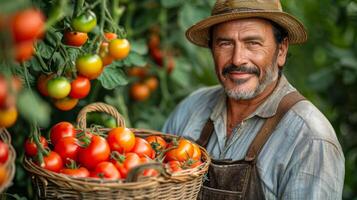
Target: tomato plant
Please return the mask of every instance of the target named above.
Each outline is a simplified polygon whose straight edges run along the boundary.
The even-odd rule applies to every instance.
[[[130,152],[134,147],[135,143],[135,135],[127,128],[122,127],[118,127],[113,129],[108,133],[107,140],[110,147],[111,151],[117,151],[120,153]]]

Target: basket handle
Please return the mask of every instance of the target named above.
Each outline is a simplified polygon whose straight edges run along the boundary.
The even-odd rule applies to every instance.
[[[90,112],[95,112],[97,111],[106,113],[114,117],[119,127],[125,127],[125,121],[122,115],[120,114],[119,113],[116,108],[110,105],[104,103],[96,102],[98,103],[93,103],[88,105],[81,109],[77,117],[77,123],[79,128],[87,128],[87,120],[86,122],[87,117],[86,114]]]
[[[154,169],[158,171],[161,175],[165,176],[169,176],[166,171],[165,171],[163,166],[162,163],[157,162],[153,162],[151,163],[146,163],[135,167],[130,170],[128,174],[126,180],[125,178],[125,182],[137,182],[138,180],[138,179],[144,170],[149,169]]]

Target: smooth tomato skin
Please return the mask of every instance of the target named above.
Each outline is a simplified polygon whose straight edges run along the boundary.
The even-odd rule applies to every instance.
[[[57,142],[54,148],[54,151],[58,153],[61,157],[64,162],[67,162],[69,158],[70,159],[76,161],[77,161],[77,157],[79,149],[78,140],[74,137],[64,137]]]
[[[151,92],[156,90],[159,84],[159,83],[158,79],[154,76],[150,76],[152,77],[148,77],[144,82],[145,86],[146,84],[147,86]]]
[[[150,158],[154,158],[155,154],[155,152],[152,148],[150,144],[144,139],[139,137],[136,137],[135,140],[135,144],[131,152],[138,154],[139,157],[146,157],[146,156]]]
[[[89,170],[83,167],[81,167],[76,169],[65,168],[61,169],[59,173],[65,174],[73,177],[80,178],[85,178],[90,176],[90,172],[88,171]]]
[[[132,84],[130,88],[130,95],[133,100],[138,101],[144,101],[149,98],[150,94],[150,90],[148,86],[142,83],[137,82],[137,83]]]
[[[55,146],[60,139],[67,137],[76,137],[76,131],[74,127],[71,123],[67,122],[63,121],[65,122],[60,122],[56,124],[52,127],[50,131],[50,135],[51,143]]]
[[[99,55],[101,57],[103,64],[103,66],[106,66],[110,64],[114,61],[114,58],[109,54],[109,50],[108,49],[109,43],[103,41],[100,46]]]
[[[79,47],[85,44],[88,39],[88,35],[87,33],[71,31],[66,31],[64,34],[64,43],[67,45]]]
[[[176,172],[184,170],[182,168],[182,163],[181,163],[178,161],[170,161],[165,164],[166,168],[167,168],[172,172]]]
[[[48,93],[47,84],[49,80],[53,78],[55,74],[45,75],[47,74],[41,74],[38,79],[37,82],[37,88],[40,94],[44,96],[48,96],[49,95]]]
[[[103,64],[101,59],[99,55],[93,54],[85,54],[87,55],[83,55],[77,58],[76,63],[76,67],[79,74],[91,80],[97,78],[102,72],[103,68]]]
[[[129,55],[130,51],[130,44],[128,40],[126,39],[114,39],[109,42],[109,47],[108,47],[110,55],[115,59],[121,60],[125,58]]]
[[[39,10],[32,8],[17,12],[12,18],[11,23],[11,28],[13,35],[14,41],[17,43],[25,41],[33,40],[42,36],[44,33],[45,18],[42,12]]]
[[[119,128],[114,128],[108,133],[107,140],[109,144],[111,151],[117,151],[120,153],[124,153],[129,152],[134,148],[135,142],[135,137],[134,133],[129,130],[128,128],[122,127],[117,127]]]
[[[1,186],[6,182],[4,181],[8,181],[8,175],[9,173],[6,167],[4,166],[6,165],[0,165],[0,186]]]
[[[18,114],[17,110],[18,109],[14,106],[11,107],[6,109],[0,109],[0,128],[6,128],[10,127],[16,122]]]
[[[26,41],[19,43],[15,44],[14,49],[15,60],[19,62],[23,62],[31,59],[33,55],[34,51],[34,46],[33,41]]]
[[[109,41],[117,38],[117,34],[110,32],[105,32],[104,35],[107,40],[109,40]]]
[[[25,142],[24,149],[25,147],[25,154],[28,156],[33,157],[37,155],[37,151],[38,151],[37,147],[34,141],[32,141],[29,137]],[[40,136],[40,142],[43,147],[43,148],[47,148],[48,147],[48,143],[46,139],[42,136]]]
[[[79,150],[78,155],[78,162],[83,166],[90,170],[94,169],[100,162],[106,161],[109,159],[110,155],[110,149],[109,145],[106,140],[102,137],[96,135],[92,135],[91,142],[88,147],[82,148],[82,146]]]
[[[69,96],[72,98],[80,99],[84,98],[89,94],[91,87],[90,81],[88,78],[81,76],[77,76],[77,78],[71,82],[71,90]]]
[[[121,174],[120,173],[113,163],[106,161],[102,162],[101,162],[95,167],[94,174],[99,177],[107,179],[119,179],[121,178]]]
[[[0,140],[0,164],[2,164],[6,163],[7,159],[8,161],[9,153],[9,146],[7,144]]]
[[[71,86],[70,83],[67,78],[63,77],[57,77],[48,81],[47,86],[47,88],[49,96],[55,99],[61,99],[67,97],[71,90]]]
[[[72,19],[71,25],[72,27],[75,31],[87,33],[93,30],[97,24],[97,21],[96,16],[93,12],[89,11],[87,12],[82,14]]]
[[[55,99],[53,102],[53,103],[57,109],[61,110],[62,111],[67,111],[71,110],[78,104],[79,100],[77,99],[66,97],[62,99]]]
[[[44,166],[41,166],[44,168],[51,171],[58,172],[63,168],[63,163],[62,159],[59,154],[53,151],[51,151],[46,157],[46,154],[43,158],[44,162]]]
[[[163,150],[167,147],[167,143],[162,137],[158,136],[157,136],[151,135],[153,136],[150,136],[144,139],[153,147],[153,149],[159,150]]]
[[[178,161],[183,162],[187,160],[192,157],[194,149],[193,145],[192,144],[189,140],[184,139],[180,139],[178,142],[178,144],[177,148],[171,150],[166,153],[166,155],[165,159],[168,161]]]
[[[121,155],[123,156],[123,160],[112,160],[112,162],[119,171],[123,179],[127,177],[127,175],[131,169],[141,164],[142,164],[142,162],[139,156],[135,153],[126,153],[125,155]]]
[[[202,164],[202,161],[198,160],[193,160],[189,166],[190,168],[194,168]]]
[[[198,145],[194,143],[190,143],[193,145],[193,150],[192,159],[198,161],[201,159],[201,151]]]

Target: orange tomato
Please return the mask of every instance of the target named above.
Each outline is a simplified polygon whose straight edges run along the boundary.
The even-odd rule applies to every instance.
[[[182,162],[192,158],[194,150],[194,147],[190,141],[186,139],[180,139],[178,142],[177,147],[167,152],[166,155],[165,159],[168,161],[178,161]],[[168,148],[173,147],[174,145],[172,142]]]
[[[128,40],[126,39],[114,39],[110,41],[108,49],[111,56],[115,59],[121,60],[125,58],[129,55],[130,51],[130,44]]]
[[[55,101],[53,103],[57,109],[64,111],[68,111],[72,109],[77,105],[79,100],[77,99],[66,97],[67,98],[53,100]]]
[[[15,44],[15,60],[19,62],[23,62],[28,60],[31,59],[32,55],[33,55],[34,51],[33,41],[26,41],[24,42],[20,42],[22,43]]]
[[[155,91],[157,88],[159,84],[159,83],[158,79],[154,76],[152,76],[148,78],[144,81],[145,86],[146,84],[150,90],[151,91]]]
[[[77,47],[81,46],[86,43],[86,42],[88,39],[88,35],[87,33],[71,31],[66,31],[64,34],[64,43],[67,45],[73,46],[77,46]]]
[[[147,99],[150,95],[150,90],[148,86],[144,84],[140,83],[135,83],[131,86],[130,90],[130,94],[131,98],[135,100],[136,101],[143,101]]]
[[[14,106],[7,109],[0,110],[0,127],[5,128],[7,128],[13,125],[16,121],[18,114],[17,110],[15,106]]]

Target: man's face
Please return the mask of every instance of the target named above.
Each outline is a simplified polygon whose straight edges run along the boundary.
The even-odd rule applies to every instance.
[[[277,79],[278,75],[278,66],[283,66],[285,62],[287,47],[287,40],[284,41],[282,45],[277,45],[275,40],[271,23],[262,19],[251,18],[247,19],[236,20],[219,24],[213,28],[212,37],[212,51],[215,64],[216,73],[228,96],[236,100],[245,99],[251,99],[263,92],[270,83]]]

